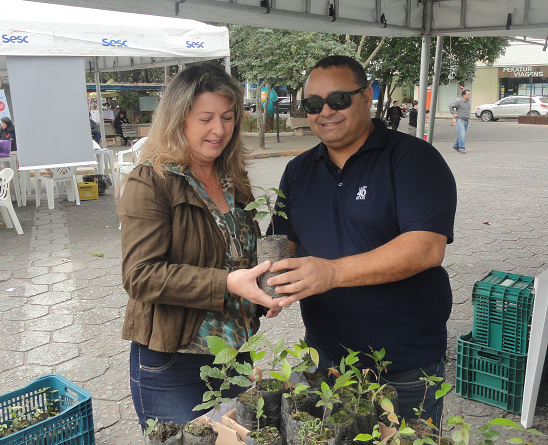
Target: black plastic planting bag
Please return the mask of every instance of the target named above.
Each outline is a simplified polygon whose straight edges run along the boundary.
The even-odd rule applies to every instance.
[[[99,195],[103,195],[105,193],[106,189],[112,186],[112,181],[108,175],[100,174],[91,174],[89,175],[83,175],[82,180],[85,182],[97,182],[98,186],[98,191]]]
[[[266,417],[266,426],[271,426],[280,429],[281,411],[281,406],[283,395],[283,391],[270,392],[259,390],[260,393],[264,400],[264,405],[263,410]]]
[[[257,430],[257,419],[255,409],[249,406],[242,404],[238,399],[236,402],[236,417],[237,423],[241,425],[250,431]],[[265,423],[264,418],[261,418],[260,427],[263,427]]]
[[[297,420],[293,417],[295,413],[295,408],[293,400],[282,397],[280,433],[286,445],[302,445],[302,439],[299,433],[305,423]],[[309,403],[308,399],[304,398],[304,403],[297,403],[298,412],[307,413],[302,415],[303,417],[309,415],[308,420],[312,420],[313,418],[308,412]]]

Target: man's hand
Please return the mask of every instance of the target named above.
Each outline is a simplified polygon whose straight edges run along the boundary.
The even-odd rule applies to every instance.
[[[258,276],[268,271],[271,265],[271,261],[266,261],[251,269],[242,269],[235,271],[229,273],[227,277],[227,288],[229,292],[244,298],[255,304],[259,304],[268,308],[267,318],[275,317],[281,310],[277,300],[275,300],[258,287],[257,282]]]
[[[276,292],[281,293],[291,294],[291,296],[279,299],[279,305],[285,307],[294,302],[310,296],[323,293],[337,286],[336,281],[337,274],[335,265],[333,261],[323,259],[315,257],[304,257],[281,260],[273,264],[269,271],[274,272],[289,269],[289,272],[270,278],[267,283],[271,286],[276,286]]]
[[[456,119],[458,116],[458,114],[454,114],[453,117]]]

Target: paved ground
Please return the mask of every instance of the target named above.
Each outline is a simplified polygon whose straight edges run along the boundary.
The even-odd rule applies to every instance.
[[[0,394],[19,388],[40,375],[57,371],[92,392],[97,444],[142,444],[130,397],[128,363],[130,345],[119,337],[127,297],[121,285],[120,260],[120,234],[112,188],[98,201],[85,201],[78,207],[62,198],[55,199],[55,209],[36,208],[34,197],[29,195],[27,208],[15,208],[25,233],[18,237],[14,231],[0,226],[0,243],[2,250],[0,265]],[[448,381],[455,384],[456,336],[471,331],[472,323],[471,293],[473,284],[492,269],[534,276],[548,268],[548,218],[547,207],[548,181],[545,165],[548,135],[548,127],[519,125],[515,122],[471,122],[466,155],[460,155],[450,148],[457,135],[449,120],[439,119],[436,128],[436,146],[447,160],[457,180],[459,197],[454,243],[448,246],[444,265],[450,274],[454,296],[453,310],[449,324]],[[520,416],[483,404],[464,399],[451,392],[446,399],[449,413],[460,413],[475,427],[494,417],[506,417],[518,421]],[[284,336],[289,343],[302,337],[304,332],[297,304],[276,318],[263,323],[262,329],[272,340]],[[264,186],[277,186],[281,172],[291,156],[251,160],[250,169],[252,183]],[[304,150],[317,143],[314,136],[283,136],[281,145],[269,137],[266,151],[254,150],[254,156]],[[533,426],[548,434],[548,385],[543,382]],[[257,138],[246,137],[247,147],[254,148]],[[546,444],[548,439],[537,439],[533,443]],[[400,130],[406,131],[405,119]]]

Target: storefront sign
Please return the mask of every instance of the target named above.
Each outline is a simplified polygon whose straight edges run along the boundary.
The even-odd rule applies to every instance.
[[[544,77],[544,71],[548,72],[548,67],[544,66],[514,66],[510,67],[504,67],[499,69],[501,78],[509,77],[520,78],[524,78],[532,76],[537,77]]]

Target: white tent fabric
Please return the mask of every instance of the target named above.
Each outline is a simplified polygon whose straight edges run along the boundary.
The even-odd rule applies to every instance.
[[[116,71],[159,66],[174,65],[229,56],[228,30],[224,27],[218,27],[191,20],[187,20],[72,7],[16,0],[0,0],[0,75],[7,75],[5,55],[54,56],[86,56],[86,68],[94,68],[93,61],[98,60],[98,71]]]
[[[225,27],[216,27],[195,21],[65,6],[17,0],[0,0],[0,75],[11,75],[13,112],[18,136],[18,150],[21,169],[45,168],[49,166],[90,164],[94,160],[87,108],[84,69],[95,72],[96,85],[99,84],[98,72],[174,65],[218,58],[226,58],[230,55],[228,31]],[[52,97],[57,104],[62,103],[64,115],[73,117],[69,131],[56,131],[55,135],[48,134],[50,129],[43,116],[43,104],[51,103]],[[70,70],[71,92],[56,81],[67,74],[64,69]],[[41,68],[33,73],[24,73],[27,66]],[[101,108],[101,135],[105,134]],[[24,84],[29,82],[37,88],[24,88]],[[71,58],[78,59],[77,66],[69,62]],[[37,135],[50,135],[42,141]],[[8,64],[12,67],[12,73],[8,72]],[[106,140],[103,136],[102,143],[104,149]],[[80,90],[74,82],[82,84]],[[75,100],[81,96],[83,100]]]
[[[527,36],[545,39],[548,35],[548,1],[544,0],[269,0],[265,1],[253,0],[131,0],[41,0],[46,2],[94,8],[216,22],[244,24],[252,26],[358,35],[394,36],[399,37],[423,35],[431,28],[433,36],[441,35],[462,36]],[[430,23],[427,15],[428,4],[433,4]]]

